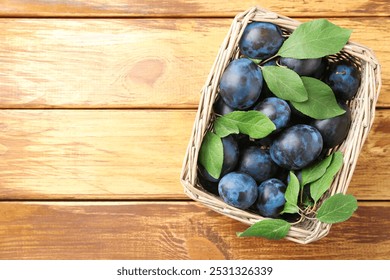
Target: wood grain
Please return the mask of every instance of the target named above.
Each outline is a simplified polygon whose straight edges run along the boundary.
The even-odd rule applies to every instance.
[[[219,16],[232,16],[252,6],[260,4],[258,1],[247,0],[239,1],[230,1],[216,0],[212,1],[200,0],[195,1],[191,0],[183,0],[163,1],[151,0],[147,1],[135,0],[131,1],[121,0],[110,1],[100,0],[85,1],[77,0],[64,1],[26,0],[18,0],[16,1],[5,1],[0,8],[0,15],[5,16],[44,17],[64,16],[97,17],[112,17],[116,16],[125,17],[138,17],[142,16],[153,17],[172,16],[176,17],[195,16]],[[389,15],[390,6],[387,0],[335,0],[331,2],[319,0],[309,1],[285,1],[282,5],[277,1],[265,0],[261,2],[261,6],[276,12],[291,16],[361,16],[370,15],[368,16]]]
[[[0,19],[0,74],[0,108],[165,108],[194,108],[198,106],[199,94],[214,61],[219,47],[229,28],[232,19],[170,19]],[[351,40],[373,48],[382,66],[383,87],[378,106],[383,107],[390,107],[390,95],[385,93],[390,92],[390,36],[386,29],[390,24],[390,17],[375,17],[374,18],[330,19],[335,23],[354,30]]]
[[[77,203],[45,202],[0,202],[0,259],[7,259],[390,259],[390,222],[388,218],[390,214],[390,203],[359,202],[359,208],[350,220],[332,226],[330,233],[323,239],[309,245],[300,245],[287,240],[271,241],[261,238],[236,238],[235,233],[246,229],[246,225],[214,212],[198,203],[190,202],[161,202],[157,203],[137,202],[81,202]]]
[[[181,168],[195,116],[195,110],[0,110],[0,127],[2,132],[0,136],[0,199],[177,199],[187,198],[179,181]],[[388,135],[390,124],[390,110],[379,110],[372,130],[361,155],[349,191],[361,199],[385,200],[390,198],[390,190],[388,180],[388,171],[390,167],[388,157],[390,142]]]
[[[137,111],[115,110],[40,110],[25,111],[1,110],[2,133],[0,139],[3,150],[0,163],[1,191],[0,197],[9,199],[16,198],[59,198],[75,199],[92,198],[120,198],[124,199],[141,197],[146,198],[172,198],[183,191],[179,186],[180,172],[193,121],[195,116],[193,111],[169,111],[143,110]]]

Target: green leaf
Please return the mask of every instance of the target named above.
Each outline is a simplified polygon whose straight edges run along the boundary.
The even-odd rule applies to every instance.
[[[226,117],[226,115],[219,117],[215,120],[214,125],[214,130],[218,136],[220,136],[222,138],[227,136],[231,134],[237,134],[240,132],[236,121],[231,121],[233,120],[229,117]]]
[[[199,160],[200,164],[204,167],[211,176],[215,178],[219,178],[221,173],[223,162],[223,146],[221,138],[210,131],[206,133],[202,143],[199,154]]]
[[[253,110],[249,111],[240,114],[240,117],[236,119],[238,122],[238,126],[241,133],[248,135],[252,138],[257,139],[262,138],[268,136],[271,132],[275,130],[276,128],[273,122],[264,114],[258,111]]]
[[[285,196],[286,202],[283,210],[282,213],[297,213],[298,211],[298,204],[297,206],[300,187],[299,181],[296,175],[291,171],[290,170],[289,177],[290,179],[285,192]]]
[[[300,77],[296,72],[285,67],[275,66],[265,66],[261,68],[262,70],[263,76],[266,83],[269,89],[278,97],[285,100],[300,102],[306,101],[308,98],[308,94],[302,81]]]
[[[215,132],[218,136],[223,137],[233,133],[242,133],[250,136],[251,138],[258,139],[265,137],[271,133],[276,128],[273,122],[265,115],[258,111],[252,110],[250,111],[235,111],[217,118],[214,124],[214,128]]]
[[[291,104],[299,111],[306,115],[316,119],[322,119],[331,118],[346,113],[338,104],[334,94],[332,90],[328,85],[321,81],[317,79],[309,77],[301,77],[308,94],[308,100],[301,102],[297,102],[291,101]]]
[[[331,154],[324,159],[317,163],[303,169],[301,175],[302,173],[302,186],[304,186],[307,184],[315,181],[322,177],[326,171],[332,160],[333,154]]]
[[[259,65],[260,64],[262,60],[261,59],[249,58],[249,59],[255,63],[257,65]]]
[[[277,54],[283,57],[288,57],[300,59],[318,58],[337,53],[345,46],[350,37],[352,30],[342,28],[332,23],[325,19],[318,19],[303,23],[297,27],[289,37],[283,44]]]
[[[299,209],[299,207],[295,204],[289,203],[291,202],[286,202],[282,211],[281,214],[287,213],[294,214],[294,213],[298,213]]]
[[[262,237],[275,240],[284,238],[287,234],[291,226],[287,221],[280,219],[268,219],[257,222],[243,232],[236,233],[238,237],[247,237],[251,236]]]
[[[333,154],[332,160],[322,177],[315,181],[310,184],[310,192],[311,196],[316,203],[321,197],[329,188],[331,185],[333,181],[334,177],[343,165],[343,157],[342,153],[338,151]]]
[[[339,193],[330,197],[324,201],[320,207],[317,212],[317,219],[322,222],[330,224],[337,223],[345,221],[351,217],[358,207],[357,201],[354,196],[348,194],[346,195]]]

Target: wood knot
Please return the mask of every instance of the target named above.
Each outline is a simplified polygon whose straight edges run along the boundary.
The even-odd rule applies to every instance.
[[[127,77],[133,81],[131,82],[146,84],[152,87],[158,79],[164,72],[166,65],[165,61],[159,59],[153,58],[150,58],[135,62],[128,73]]]
[[[191,237],[186,240],[186,244],[188,249],[188,254],[191,259],[199,260],[202,259],[212,259],[219,260],[227,258],[224,255],[218,248],[215,244],[206,238],[202,237]]]

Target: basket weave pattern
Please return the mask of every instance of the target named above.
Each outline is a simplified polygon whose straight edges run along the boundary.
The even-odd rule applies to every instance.
[[[247,224],[251,225],[265,218],[254,213],[238,209],[228,205],[220,198],[205,191],[197,180],[197,163],[200,147],[205,133],[210,129],[215,116],[212,108],[218,94],[218,87],[220,79],[229,62],[239,56],[238,43],[247,24],[253,21],[271,22],[281,27],[286,36],[298,27],[300,22],[257,7],[253,7],[235,17],[229,30],[221,46],[206,82],[201,92],[201,97],[189,144],[185,156],[181,176],[181,180],[185,193],[192,199],[201,203],[215,211]],[[346,140],[336,149],[341,151],[344,155],[344,163],[342,168],[336,176],[330,189],[320,201],[318,205],[328,196],[338,193],[345,193],[351,180],[361,149],[374,121],[375,109],[381,86],[380,71],[380,66],[372,51],[368,48],[349,41],[340,53],[329,57],[329,60],[348,59],[354,62],[361,71],[361,84],[356,96],[349,104],[352,116],[352,124]],[[306,244],[320,239],[327,235],[332,225],[323,223],[311,218],[309,213],[307,217],[303,219],[298,223],[292,225],[286,239],[299,243]]]

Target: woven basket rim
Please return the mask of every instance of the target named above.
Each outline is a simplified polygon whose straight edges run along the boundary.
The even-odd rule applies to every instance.
[[[199,202],[217,212],[246,224],[251,225],[258,221],[265,219],[259,215],[227,205],[222,199],[203,190],[197,183],[197,162],[199,150],[204,135],[208,129],[213,116],[212,106],[218,95],[218,83],[223,72],[229,62],[238,56],[238,41],[247,24],[252,21],[266,21],[274,23],[285,29],[294,30],[301,22],[257,6],[256,6],[236,15],[221,46],[204,85],[201,91],[201,96],[192,132],[184,160],[180,179],[186,195],[195,201]],[[360,151],[372,126],[375,116],[375,109],[381,86],[381,69],[378,61],[371,49],[357,43],[349,41],[343,49],[346,54],[359,61],[362,72],[361,86],[356,96],[349,105],[352,113],[352,124],[346,140],[336,149],[344,152],[344,163],[342,168],[336,176],[327,195],[338,193],[346,193],[354,171]],[[331,225],[314,220],[307,220],[299,224],[292,224],[286,239],[298,243],[304,244],[313,242],[326,236],[329,232]]]

